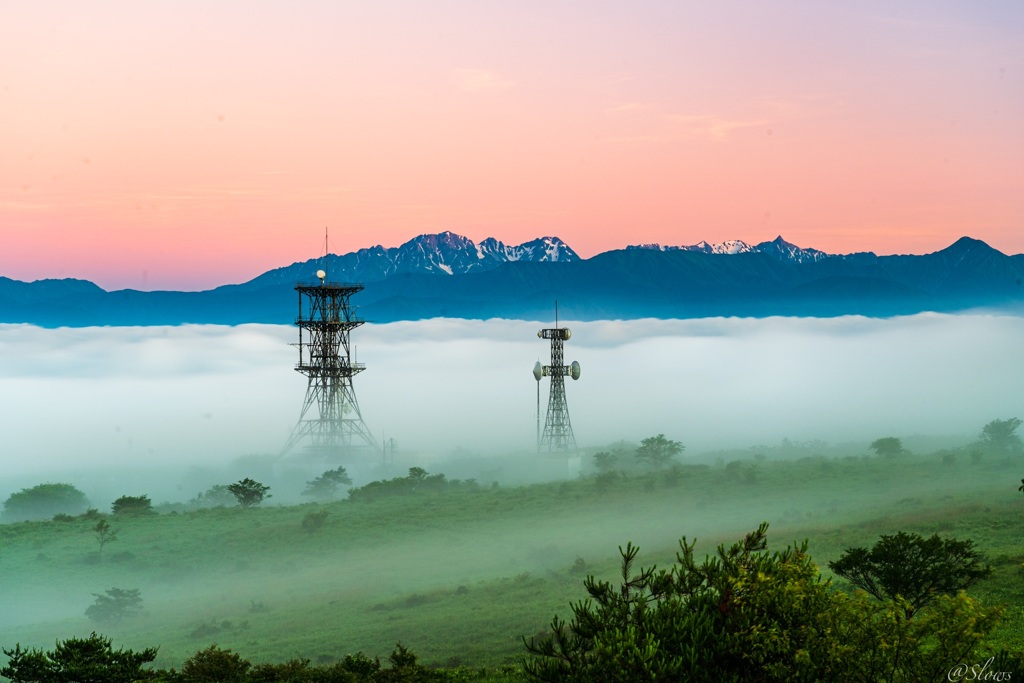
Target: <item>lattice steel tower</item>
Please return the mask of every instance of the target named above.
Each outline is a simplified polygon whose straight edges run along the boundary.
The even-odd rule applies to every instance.
[[[308,386],[300,417],[283,451],[287,453],[305,440],[304,451],[309,458],[321,460],[335,460],[346,455],[379,449],[375,440],[363,421],[353,386],[353,377],[366,368],[364,364],[352,362],[350,332],[365,321],[355,315],[349,297],[363,289],[363,284],[326,282],[326,271],[321,270],[316,273],[320,284],[309,285],[297,284],[299,311],[295,323],[299,328],[299,360],[294,369],[308,377]]]
[[[563,344],[572,336],[569,328],[558,328],[556,303],[556,319],[554,328],[546,328],[538,331],[538,337],[551,340],[551,364],[542,366],[539,362],[535,365],[533,373],[538,383],[538,434],[539,432],[539,384],[541,377],[546,376],[551,378],[549,397],[543,433],[539,435],[537,447],[539,452],[545,446],[551,451],[559,451],[576,450],[577,447],[572,428],[565,396],[564,378],[570,375],[574,381],[580,377],[581,368],[578,362],[574,361],[569,365],[563,365]]]

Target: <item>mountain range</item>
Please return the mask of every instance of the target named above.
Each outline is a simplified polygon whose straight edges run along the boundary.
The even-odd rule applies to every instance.
[[[339,279],[351,282],[370,282],[382,280],[395,275],[412,273],[458,275],[489,270],[506,263],[521,262],[558,262],[579,261],[580,257],[567,245],[556,237],[541,237],[514,247],[492,238],[487,238],[478,245],[468,238],[447,231],[442,233],[421,235],[398,247],[385,248],[380,245],[341,255],[323,256],[269,271],[242,285],[248,287],[262,287],[274,284],[286,284],[291,287],[297,282],[310,279],[312,272],[325,267],[331,280]]]
[[[376,322],[444,317],[549,320],[556,300],[565,319],[690,318],[716,316],[892,316],[928,311],[952,312],[978,308],[1024,310],[1024,255],[1006,255],[979,240],[963,237],[945,249],[930,254],[879,256],[872,253],[834,254],[798,247],[781,238],[753,245],[740,241],[674,246],[640,244],[582,259],[558,237],[542,237],[513,247],[490,237],[478,244],[452,232],[422,235],[392,249],[377,246],[341,255],[322,256],[269,271],[249,281],[201,292],[104,290],[89,281],[70,279],[22,282],[0,277],[0,322],[58,326],[110,325],[291,323],[296,313],[295,283],[314,283],[317,269],[325,269],[328,281],[361,282],[366,288],[352,298],[363,318]]]

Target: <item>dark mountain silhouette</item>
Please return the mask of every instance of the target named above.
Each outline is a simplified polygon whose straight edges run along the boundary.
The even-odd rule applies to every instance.
[[[926,311],[953,312],[977,308],[1024,309],[1024,255],[1008,256],[977,240],[965,236],[947,248],[927,255],[878,256],[869,252],[835,256],[793,246],[781,238],[723,254],[709,249],[665,248],[653,244],[606,252],[584,261],[557,238],[542,238],[512,248],[492,239],[478,244],[452,233],[421,236],[397,248],[375,247],[327,259],[328,280],[364,282],[365,290],[352,298],[365,319],[377,322],[443,317],[549,320],[555,299],[565,319],[689,318],[715,316],[834,316],[852,314],[881,317]],[[323,257],[264,273],[248,282],[201,292],[106,291],[82,280],[45,280],[29,283],[0,278],[0,321],[51,326],[112,325],[290,323],[296,314],[295,282],[313,283]]]
[[[404,273],[421,273],[457,275],[488,270],[509,262],[527,261],[540,262],[567,262],[579,260],[579,256],[557,237],[542,237],[517,246],[507,245],[493,238],[487,238],[477,245],[467,238],[447,231],[439,234],[421,235],[398,247],[385,248],[380,245],[341,255],[332,255],[311,259],[267,272],[240,286],[251,289],[277,284],[293,285],[321,268],[327,271],[329,279],[359,282],[373,282]]]

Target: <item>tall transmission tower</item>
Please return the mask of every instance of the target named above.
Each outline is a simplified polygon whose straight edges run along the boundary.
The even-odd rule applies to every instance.
[[[569,375],[574,380],[579,379],[581,371],[580,364],[575,360],[569,365],[564,364],[563,344],[571,337],[571,331],[567,328],[558,328],[557,303],[556,305],[555,327],[538,330],[538,337],[551,340],[551,364],[542,366],[539,362],[534,366],[533,374],[538,383],[538,453],[546,446],[549,451],[561,451],[576,450],[577,446],[573,433],[565,396],[564,378]],[[539,431],[539,381],[544,375],[551,378],[549,397],[543,432]]]
[[[353,377],[365,369],[365,365],[352,360],[350,334],[353,329],[363,324],[364,320],[356,316],[350,297],[364,288],[362,284],[328,282],[326,270],[318,270],[319,284],[297,284],[299,309],[295,323],[299,329],[299,360],[294,369],[308,377],[307,391],[298,422],[294,428],[281,454],[288,453],[304,441],[303,451],[310,459],[331,461],[347,455],[380,450],[375,440],[363,421],[353,386]]]

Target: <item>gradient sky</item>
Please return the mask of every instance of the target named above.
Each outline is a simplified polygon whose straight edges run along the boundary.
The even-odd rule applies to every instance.
[[[492,236],[513,245],[540,235],[558,235],[584,257],[641,241],[674,244],[741,239],[752,243],[784,235],[791,243],[835,252],[924,253],[941,249],[966,233],[1010,254],[1024,250],[1024,2],[638,2],[568,1],[196,2],[0,0],[0,274],[20,280],[79,276],[109,289],[201,289],[248,280],[264,271],[321,254],[325,225],[336,254],[378,244],[393,247],[421,233],[451,230],[477,240]]]

